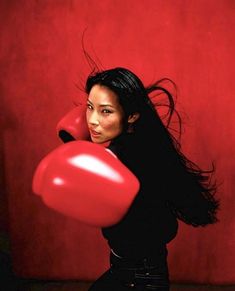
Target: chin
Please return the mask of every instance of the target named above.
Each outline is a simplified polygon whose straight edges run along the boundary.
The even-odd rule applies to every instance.
[[[102,140],[92,139],[92,142],[98,144],[99,144],[105,147],[109,146],[109,145],[111,141],[109,140]]]

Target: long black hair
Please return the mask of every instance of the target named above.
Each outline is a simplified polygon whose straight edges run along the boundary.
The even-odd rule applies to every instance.
[[[197,165],[185,156],[181,150],[181,145],[179,140],[173,133],[171,129],[171,124],[174,113],[178,119],[179,131],[179,137],[181,134],[181,127],[182,123],[180,115],[175,107],[175,97],[164,85],[167,80],[176,87],[175,83],[171,80],[166,78],[157,81],[150,85],[145,86],[139,78],[132,72],[128,69],[120,67],[116,67],[108,70],[95,70],[88,76],[85,87],[85,90],[88,95],[93,86],[97,84],[108,87],[119,97],[119,101],[124,111],[126,118],[126,123],[125,130],[128,130],[127,119],[128,116],[137,112],[140,113],[140,117],[134,124],[134,140],[133,147],[125,154],[131,156],[134,149],[145,152],[146,165],[140,164],[139,167],[149,168],[148,172],[155,181],[154,174],[161,172],[161,182],[164,187],[165,198],[168,206],[177,218],[188,224],[195,226],[203,226],[214,223],[218,221],[216,213],[219,207],[219,201],[215,198],[215,194],[217,187],[215,181],[212,181],[212,176],[215,171],[213,164],[211,170],[203,170]],[[167,98],[167,103],[168,109],[165,120],[159,116],[157,107],[162,105],[152,100],[157,100],[149,96],[154,93],[159,94],[164,94]],[[151,163],[154,168],[154,170],[151,169]],[[162,104],[163,107],[167,104]]]

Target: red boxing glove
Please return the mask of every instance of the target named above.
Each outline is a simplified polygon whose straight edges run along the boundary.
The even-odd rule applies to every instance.
[[[88,140],[90,139],[90,135],[87,124],[86,117],[86,104],[80,104],[70,111],[61,119],[57,125],[56,129],[57,133],[61,140],[65,143],[70,141],[79,140]]]
[[[132,172],[123,164],[117,158],[111,151],[97,144],[87,141],[75,141],[61,145],[47,155],[39,164],[35,172],[33,179],[33,192],[40,195],[46,205],[66,215],[77,219],[92,226],[105,227],[113,225],[120,221],[127,212],[139,190],[139,182]]]

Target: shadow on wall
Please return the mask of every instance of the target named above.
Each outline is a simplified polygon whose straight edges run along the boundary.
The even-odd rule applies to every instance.
[[[1,250],[1,246],[0,249],[0,290],[10,291],[17,290],[18,282],[18,281],[14,274],[12,270],[12,266],[10,254],[5,252]]]
[[[2,113],[0,116],[0,171],[0,187],[1,191],[0,198],[0,290],[16,290],[17,286],[17,280],[13,272],[12,265],[11,255],[10,250],[9,227],[9,215],[8,200],[6,182],[6,174],[5,163],[6,153],[5,155],[6,148],[5,143],[7,136],[7,131],[17,128],[17,121],[13,114],[6,105],[4,98],[2,98],[1,103],[2,112],[4,112],[4,116]],[[1,96],[5,97],[3,88],[0,89]]]
[[[16,129],[18,123],[16,118],[4,99],[5,93],[3,88],[1,87],[0,89],[0,93],[3,98],[2,97],[1,104],[1,112],[5,113],[4,114],[0,114],[0,166],[1,164],[0,171],[0,187],[1,191],[0,198],[0,231],[8,232],[9,219],[8,216],[9,214],[8,209],[8,197],[7,192],[6,179],[7,175],[5,166],[6,152],[6,145],[8,132]]]

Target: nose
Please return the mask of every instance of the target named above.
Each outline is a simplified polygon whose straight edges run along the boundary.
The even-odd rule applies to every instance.
[[[98,112],[97,114],[94,110],[92,113],[91,112],[88,118],[88,123],[92,125],[99,125],[99,121]]]

